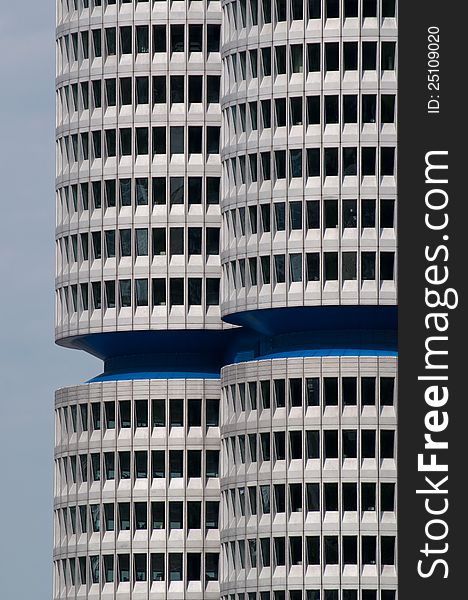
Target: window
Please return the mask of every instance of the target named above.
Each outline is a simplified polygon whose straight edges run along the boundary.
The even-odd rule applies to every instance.
[[[201,575],[201,557],[200,553],[194,553],[188,552],[186,556],[187,566],[187,582],[194,581],[200,581]]]
[[[354,483],[342,483],[342,491],[343,511],[357,511],[357,485]]]
[[[375,280],[376,275],[375,270],[375,252],[361,252],[361,276],[362,280]]]
[[[381,548],[381,565],[395,565],[395,537],[383,535],[380,540]]]
[[[148,524],[147,523],[147,506],[146,502],[136,502],[134,506],[135,510],[135,530],[143,530],[147,529]]]
[[[302,484],[298,483],[294,484],[289,484],[289,488],[290,508],[291,512],[302,512]]]
[[[357,435],[355,430],[343,430],[342,435],[342,447],[343,459],[350,458],[357,458]]]
[[[376,536],[362,536],[362,564],[376,564]]]
[[[394,402],[394,387],[395,379],[391,377],[380,377],[380,406],[393,406]]]
[[[165,503],[160,501],[158,502],[152,502],[151,509],[152,529],[165,529]]]
[[[165,451],[152,451],[152,478],[165,478]]]
[[[307,554],[307,561],[309,565],[320,565],[320,536],[309,536],[306,538]]]
[[[395,432],[392,430],[380,430],[380,459],[394,459],[394,444]]]
[[[392,281],[395,277],[394,271],[395,255],[393,252],[382,252],[380,255],[380,281]]]
[[[372,430],[361,430],[361,452],[362,458],[375,458],[376,431]]]
[[[170,126],[170,149],[171,155],[178,154],[184,154],[184,127],[176,126]]]
[[[164,581],[165,577],[164,562],[165,555],[162,553],[155,554],[151,554],[151,581]]]
[[[126,530],[130,530],[130,503],[119,503],[118,505],[119,523],[119,527],[120,531]]]
[[[286,558],[285,557],[285,537],[278,537],[274,539],[274,548],[275,564],[278,566],[284,566]]]
[[[166,52],[167,45],[166,36],[166,25],[153,25],[153,50],[156,54],[156,52]]]
[[[220,37],[221,29],[220,25],[214,24],[207,24],[207,49],[208,53],[215,52],[220,52]]]
[[[381,155],[380,176],[394,176],[395,156],[395,148],[391,147],[381,147]]]
[[[275,450],[276,460],[285,460],[285,432],[274,432],[274,444]]]
[[[206,529],[218,529],[219,523],[219,502],[213,501],[205,501],[205,523]]]
[[[395,42],[382,42],[381,59],[381,67],[382,71],[387,70],[395,70],[395,46],[396,48]]]
[[[338,485],[335,483],[324,483],[324,493],[325,511],[338,511]]]
[[[182,581],[182,553],[169,553],[168,561],[169,569],[169,581]]]
[[[171,41],[171,53],[180,52],[184,52],[184,25],[170,25]]]
[[[376,487],[374,483],[361,483],[361,507],[362,511],[376,511]]]
[[[183,529],[183,503],[179,501],[174,502],[169,502],[169,529]]]
[[[219,450],[206,450],[206,477],[219,477]]]
[[[381,511],[383,512],[387,511],[394,512],[395,508],[395,483],[380,483],[380,491]]]
[[[292,536],[294,537],[289,537],[290,557],[290,565],[302,565],[302,537],[296,536]]]
[[[211,581],[217,581],[219,577],[219,553],[205,553],[205,576],[206,582]]]

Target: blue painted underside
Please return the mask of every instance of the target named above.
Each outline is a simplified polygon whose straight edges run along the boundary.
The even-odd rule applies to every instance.
[[[397,356],[397,310],[394,306],[376,307],[341,307],[307,307],[271,309],[241,313],[227,317],[230,322],[241,327],[227,330],[191,330],[114,332],[67,338],[60,344],[73,348],[84,350],[104,360],[104,372],[90,381],[101,381],[143,379],[191,378],[215,379],[219,377],[220,369],[227,364],[256,360],[315,356]]]

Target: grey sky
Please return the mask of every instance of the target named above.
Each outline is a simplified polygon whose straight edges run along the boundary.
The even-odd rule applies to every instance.
[[[55,60],[54,36],[55,0],[24,0],[0,3],[0,172],[1,178],[0,261],[0,457],[2,464],[0,480],[0,513],[3,521],[0,539],[0,599],[5,600],[50,600],[52,596],[52,523],[53,393],[55,388],[81,382],[100,371],[100,362],[81,353],[56,347],[53,343],[54,199],[54,82]]]

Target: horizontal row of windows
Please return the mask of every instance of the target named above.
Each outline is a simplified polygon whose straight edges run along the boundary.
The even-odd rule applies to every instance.
[[[279,431],[256,433],[246,435],[232,436],[224,440],[224,445],[227,452],[227,463],[231,467],[241,464],[251,463],[259,461],[285,461],[319,459],[325,460],[330,459],[375,459],[377,454],[380,460],[395,458],[395,431],[391,429],[380,429],[379,434],[373,429],[344,429],[340,432],[334,429],[328,429],[323,431],[317,430],[295,430],[287,432]]]
[[[259,51],[253,50],[238,52],[227,55],[224,59],[225,72],[226,76],[225,87],[251,79],[290,74],[289,75],[308,73],[323,73],[325,77],[328,72],[358,72],[377,71],[379,66],[382,74],[386,71],[394,71],[396,67],[396,43],[392,41],[361,41],[345,41],[341,42],[331,42],[300,44],[289,44],[289,51],[286,45],[261,47]]]
[[[266,181],[291,180],[296,178],[329,177],[339,177],[343,179],[348,176],[373,177],[395,177],[396,155],[394,146],[383,146],[379,148],[374,146],[333,147],[281,150],[269,152],[252,153],[231,158],[224,162],[224,170],[229,187],[255,183],[261,184]]]
[[[152,54],[168,52],[177,53],[185,52],[194,53],[200,53],[205,52],[207,57],[211,52],[220,52],[220,24],[191,24],[186,25],[182,24],[172,24],[168,26],[164,24],[151,26],[143,25],[99,28],[66,34],[58,40],[63,60],[67,63],[102,57],[130,55]]]
[[[219,553],[206,553],[202,554],[197,552],[171,553],[153,553],[149,555],[141,553],[130,554],[120,553],[116,556],[107,554],[64,559],[56,562],[59,566],[59,585],[74,586],[104,583],[146,582],[177,581],[202,581],[202,573],[206,584],[212,581],[218,581],[219,573]]]
[[[175,256],[187,254],[188,256],[205,254],[206,257],[219,254],[219,228],[215,227],[169,227],[158,227],[151,230],[145,228],[108,230],[104,230],[104,254],[102,250],[102,232],[98,231],[73,235],[61,238],[61,248],[64,256],[68,262],[87,261],[91,259],[132,257],[136,258],[150,255],[154,257],[166,255]]]
[[[340,96],[333,94],[326,95],[291,96],[287,98],[278,98],[253,101],[232,106],[223,113],[227,116],[228,134],[240,135],[242,133],[273,128],[318,125],[324,126],[342,123],[342,125],[362,123],[362,125],[379,123],[384,124],[395,123],[395,94],[381,94],[380,98],[375,94],[344,94]]]
[[[220,192],[220,177],[191,177],[187,178],[181,177],[165,177],[141,178],[107,179],[103,181],[99,180],[66,186],[59,189],[62,211],[72,214],[81,211],[133,206],[145,206],[149,204],[154,206],[173,205],[199,205],[204,202],[207,206],[219,204]]]
[[[120,158],[134,155],[135,157],[162,154],[166,154],[168,148],[171,155],[181,155],[185,153],[189,155],[204,154],[208,157],[213,154],[219,154],[220,127],[212,126],[190,126],[186,128],[182,126],[170,126],[169,131],[169,140],[167,140],[167,127],[144,127],[112,129],[100,129],[58,138],[59,147],[68,164],[72,164],[76,162],[117,157]]]
[[[219,477],[219,450],[213,450],[168,450],[153,450],[149,452],[144,450],[139,450],[134,452],[126,451],[97,453],[73,455],[63,459],[59,467],[65,483],[70,485],[78,483],[120,480],[139,479],[183,478],[185,473],[186,479]]]
[[[171,278],[135,279],[108,280],[88,283],[75,284],[61,288],[60,295],[64,307],[68,313],[91,310],[134,308],[151,306],[155,307],[167,305],[171,308],[175,306],[205,306],[206,308],[219,305],[220,291],[220,278],[189,278],[175,277]]]
[[[56,511],[59,534],[70,535],[100,532],[152,530],[151,531],[183,529],[187,530],[218,529],[219,525],[219,501],[209,501],[191,500],[185,502],[179,501],[131,502],[126,502],[95,504],[86,504],[60,509]]]
[[[358,377],[334,377],[324,376],[321,381],[320,377],[294,378],[286,379],[280,378],[272,380],[251,381],[244,383],[232,384],[223,388],[223,394],[229,408],[235,412],[249,410],[280,408],[285,407],[288,401],[290,408],[304,406],[309,407],[320,406],[329,407],[341,404],[343,408],[347,406],[376,406],[376,402],[380,407],[393,406],[395,399],[395,377],[383,377],[377,378],[368,376]]]
[[[220,91],[220,76],[214,75],[207,75],[204,82],[203,75],[172,75],[166,81],[166,76],[156,76],[152,78],[152,89],[148,76],[109,78],[81,82],[63,86],[58,91],[61,102],[62,111],[66,111],[70,114],[76,111],[103,108],[132,106],[136,108],[142,105],[152,105],[166,103],[169,98],[170,105],[183,103],[187,100],[189,104],[200,104],[205,102],[206,109],[212,103],[218,104]],[[167,83],[169,87],[169,93],[167,93]],[[153,93],[151,99],[151,88]]]
[[[222,549],[227,560],[229,569],[261,568],[270,567],[275,568],[281,566],[291,567],[305,564],[306,568],[310,566],[320,565],[324,568],[330,565],[341,565],[343,569],[346,565],[375,565],[379,563],[381,567],[395,565],[395,536],[385,535],[380,536],[378,540],[376,536],[364,535],[360,536],[350,535],[337,536],[331,535],[322,536],[302,536],[276,537],[266,537],[243,540],[222,544]]]
[[[57,409],[59,427],[67,434],[90,431],[108,430],[117,428],[122,429],[138,428],[183,427],[185,422],[187,428],[196,427],[201,427],[203,422],[206,428],[219,426],[219,399],[199,399],[195,398],[183,399],[152,399],[149,403],[147,399],[125,400],[117,401],[117,414],[115,401],[96,402],[75,404]]]
[[[355,199],[325,199],[321,200],[291,200],[287,203],[281,202],[255,204],[226,211],[223,216],[223,220],[227,227],[228,236],[240,238],[246,235],[252,235],[273,232],[311,230],[322,229],[324,233],[331,230],[343,231],[353,229],[392,229],[395,225],[395,199],[381,199],[378,206],[375,199],[363,199],[359,201]]]
[[[227,25],[233,29],[238,29],[265,24],[308,19],[312,20],[319,19],[354,18],[361,17],[362,19],[375,18],[379,15],[383,18],[395,18],[395,0],[344,0],[340,12],[340,0],[272,0],[244,0],[234,0],[223,7],[227,20]]]
[[[380,592],[375,589],[363,589],[360,591],[356,589],[338,589],[324,588],[322,592],[320,589],[294,590],[283,590],[239,593],[222,596],[220,600],[396,600],[396,591],[389,589],[381,589]]]
[[[336,482],[299,484],[298,483],[266,485],[232,488],[222,494],[225,510],[223,520],[227,526],[231,518],[249,517],[257,515],[282,514],[286,512],[290,515],[298,512],[311,513],[322,512],[324,517],[327,512],[357,512],[361,514],[372,512],[395,512],[395,505],[396,493],[395,484],[390,482],[382,482],[378,485],[374,482],[348,482],[339,484]]]
[[[358,263],[358,252],[341,252],[309,253],[297,253],[268,255],[232,261],[223,267],[227,276],[228,294],[232,291],[242,288],[250,288],[254,286],[301,283],[340,281],[394,281],[395,277],[395,252],[374,252],[362,251]]]

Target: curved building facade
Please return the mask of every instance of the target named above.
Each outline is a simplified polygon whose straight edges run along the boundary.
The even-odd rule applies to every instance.
[[[60,345],[85,351],[103,360],[103,372],[86,383],[57,391],[54,504],[54,600],[397,600],[397,357],[396,220],[397,8],[395,0],[248,0],[192,2],[157,0],[58,0],[57,27],[56,341]]]

